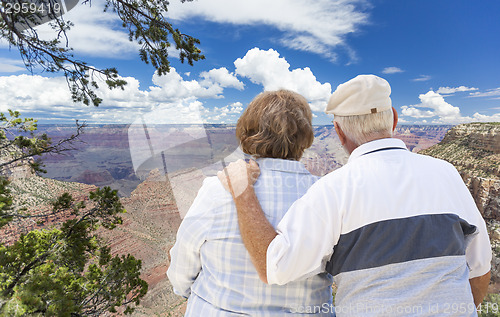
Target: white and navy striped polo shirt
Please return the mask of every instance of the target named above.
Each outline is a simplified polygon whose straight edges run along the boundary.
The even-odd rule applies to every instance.
[[[468,279],[486,274],[490,270],[491,250],[485,224],[469,192],[455,168],[448,162],[409,152],[402,141],[395,139],[381,139],[364,144],[353,151],[346,165],[324,177],[314,184],[302,198],[295,202],[277,227],[278,236],[272,241],[267,251],[267,277],[269,283],[280,284],[327,271],[333,274],[338,287],[335,310],[338,316],[435,316],[439,315],[470,316],[476,315]]]

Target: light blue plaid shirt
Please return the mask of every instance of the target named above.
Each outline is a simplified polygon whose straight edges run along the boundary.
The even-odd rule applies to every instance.
[[[236,209],[231,196],[222,186],[217,177],[208,177],[204,182],[177,233],[177,240],[171,251],[171,263],[167,273],[176,294],[189,298],[185,316],[203,317],[218,316],[281,316],[291,314],[295,316],[332,316],[332,277],[326,273],[290,283],[283,286],[267,285],[260,280],[240,237]],[[255,192],[268,219],[275,228],[293,202],[305,194],[308,189],[318,178],[307,171],[302,163],[295,161],[265,158],[257,160],[261,170],[260,176],[255,185]]]

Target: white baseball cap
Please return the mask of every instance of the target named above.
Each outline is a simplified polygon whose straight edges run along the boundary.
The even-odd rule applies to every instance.
[[[327,106],[325,112],[340,116],[344,116],[363,115],[380,112],[391,109],[392,103],[390,98],[391,90],[389,83],[384,79],[374,75],[360,75],[342,84],[340,84],[330,98]]]

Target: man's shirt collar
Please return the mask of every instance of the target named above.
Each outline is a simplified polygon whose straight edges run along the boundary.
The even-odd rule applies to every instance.
[[[390,150],[395,149],[400,149],[407,150],[405,143],[402,140],[393,138],[383,138],[385,139],[380,139],[368,142],[361,145],[354,150],[351,154],[349,158],[348,163],[362,156],[371,152],[380,151],[386,149]]]

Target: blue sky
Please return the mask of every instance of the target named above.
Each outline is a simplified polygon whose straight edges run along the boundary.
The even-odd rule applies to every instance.
[[[68,36],[77,56],[98,67],[116,66],[121,74],[129,83],[124,91],[99,90],[104,102],[97,108],[72,103],[64,78],[43,73],[28,74],[23,68],[18,52],[0,41],[0,112],[11,108],[38,119],[43,123],[70,123],[77,119],[91,123],[131,123],[140,118],[153,123],[234,123],[255,95],[264,90],[287,88],[303,94],[310,103],[315,124],[329,124],[333,118],[322,113],[329,97],[338,85],[360,74],[375,74],[388,80],[391,85],[393,105],[399,113],[401,123],[415,124],[454,124],[476,121],[500,121],[500,42],[497,37],[500,32],[500,2],[491,0],[479,1],[456,1],[320,0],[316,1],[282,0],[265,1],[225,0],[197,0],[183,4],[176,0],[172,0],[169,9],[169,19],[183,32],[199,38],[206,60],[195,63],[193,67],[178,61],[175,50],[171,52],[172,71],[167,76],[157,77],[153,68],[139,61],[136,44],[130,42],[113,14],[102,12],[101,2],[93,1],[92,6],[80,5],[64,16],[75,24]],[[50,28],[45,25],[38,27],[41,36],[50,36]]]

